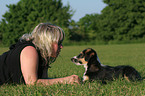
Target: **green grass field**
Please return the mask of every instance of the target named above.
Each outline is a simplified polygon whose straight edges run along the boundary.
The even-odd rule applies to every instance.
[[[124,44],[120,45],[109,45],[79,46],[64,46],[64,47],[61,52],[59,57],[57,58],[56,62],[51,65],[52,69],[51,67],[48,72],[50,78],[64,77],[67,76],[74,74],[78,75],[81,79],[82,78],[84,71],[84,70],[83,66],[78,66],[72,63],[70,59],[72,57],[79,54],[83,49],[88,48],[92,48],[96,50],[98,54],[98,56],[102,64],[107,65],[115,66],[118,65],[130,65],[137,69],[143,78],[144,76],[145,78],[145,44]],[[108,82],[108,84],[106,85],[102,85],[98,82],[96,81],[91,83],[89,82],[84,83],[86,84],[78,85],[67,85],[69,84],[63,85],[61,84],[49,86],[36,85],[32,86],[20,85],[4,85],[0,86],[0,96],[14,96],[12,95],[19,96],[21,95],[26,96],[44,96],[48,95],[53,96],[100,96],[145,96],[145,80],[141,82],[129,82],[125,80],[118,79],[118,80]],[[9,48],[0,48],[0,53],[2,53],[8,49]]]

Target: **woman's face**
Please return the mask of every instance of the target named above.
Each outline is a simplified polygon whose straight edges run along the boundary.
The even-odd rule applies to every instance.
[[[56,42],[52,44],[52,53],[51,57],[55,57],[56,58],[60,52],[60,51],[63,47],[62,44],[56,43]]]

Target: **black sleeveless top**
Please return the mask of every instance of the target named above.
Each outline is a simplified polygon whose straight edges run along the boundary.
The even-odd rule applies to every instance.
[[[24,78],[23,78],[21,70],[20,59],[20,55],[22,50],[27,46],[33,46],[35,49],[35,45],[32,42],[28,41],[20,41],[10,47],[10,50],[6,52],[1,55],[0,56],[0,85],[5,84],[3,83],[7,83],[10,84],[8,83],[18,84],[22,83],[25,84]],[[42,59],[40,54],[38,51],[39,56],[39,60],[38,73],[38,79],[41,78],[46,78],[46,74],[48,69],[48,67],[43,64],[43,59]]]

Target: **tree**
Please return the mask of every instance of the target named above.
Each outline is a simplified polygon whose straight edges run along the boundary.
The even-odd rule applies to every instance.
[[[0,23],[0,33],[2,33],[1,38],[2,36],[2,43],[6,45],[9,45],[16,42],[22,34],[31,32],[36,25],[41,22],[49,22],[57,25],[63,28],[67,28],[68,27],[71,20],[71,18],[73,14],[73,10],[71,10],[69,5],[65,6],[64,7],[61,1],[62,0],[20,0],[16,5],[14,4],[7,5],[7,6],[9,9],[9,11],[4,14],[3,17],[4,18]]]
[[[145,38],[145,1],[143,0],[103,0],[108,6],[104,8],[100,17],[99,24],[97,26],[102,34],[100,36],[104,41],[115,40],[119,40],[117,41],[124,40],[136,40],[141,38]]]
[[[73,32],[71,34],[70,40],[79,41],[83,41],[88,42],[94,40],[96,37],[98,28],[96,27],[96,23],[99,17],[99,15],[97,14],[87,14],[82,18],[75,24],[73,24]]]

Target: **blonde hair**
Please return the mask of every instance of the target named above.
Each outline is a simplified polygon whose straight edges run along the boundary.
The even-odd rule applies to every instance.
[[[53,25],[49,23],[41,23],[37,25],[34,29],[31,34],[24,34],[21,38],[21,40],[32,41],[36,47],[37,49],[38,50],[39,50],[41,55],[44,59],[47,64],[49,64],[53,62],[56,58],[51,58],[52,53],[53,55],[52,50],[53,50],[52,47],[52,43],[56,42],[57,43],[61,44],[64,39],[65,35],[64,37],[64,31],[59,27],[55,25]]]

